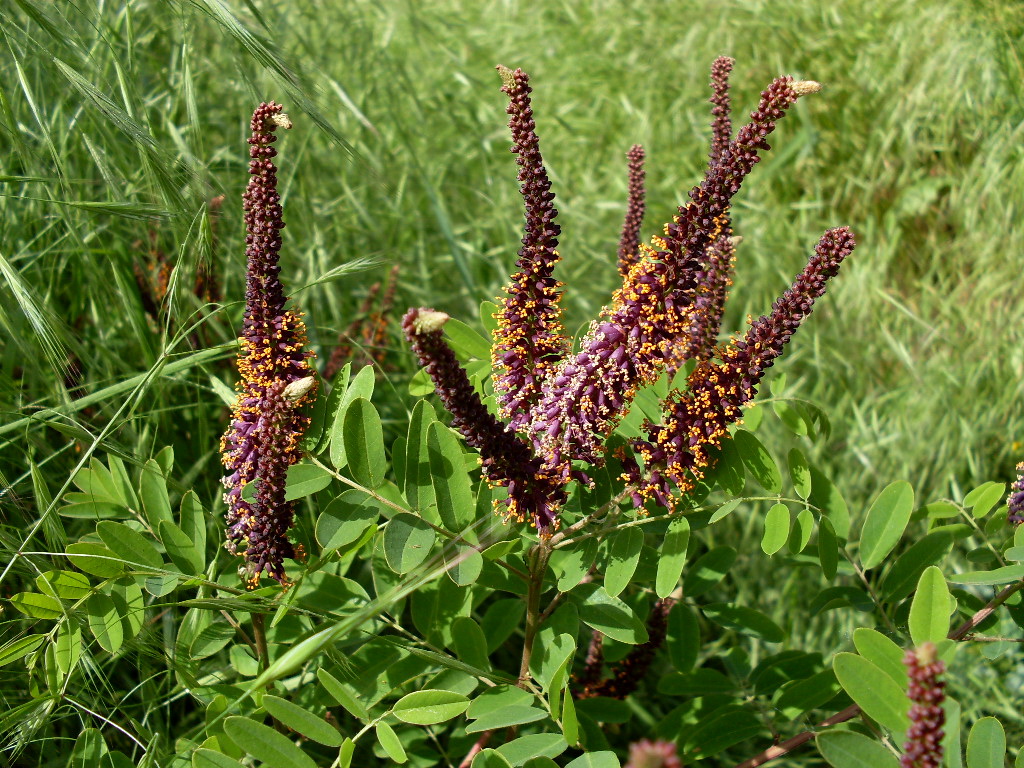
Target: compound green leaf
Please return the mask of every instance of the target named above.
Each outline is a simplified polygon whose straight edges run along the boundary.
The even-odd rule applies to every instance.
[[[407,761],[407,755],[397,735],[391,726],[381,720],[375,727],[375,732],[378,742],[392,761],[396,763],[402,764]]]
[[[648,635],[645,625],[636,616],[627,604],[617,598],[610,596],[604,588],[592,583],[578,585],[571,594],[579,602],[579,618],[590,627],[599,631],[610,638],[628,644],[637,644],[646,642]]]
[[[829,582],[836,577],[838,566],[838,553],[839,547],[837,538],[831,521],[825,517],[821,517],[819,521],[818,534],[818,556],[823,575]]]
[[[93,590],[88,577],[79,572],[66,570],[54,570],[41,574],[36,578],[35,582],[40,591],[48,596],[71,601],[76,601],[88,596]]]
[[[797,448],[792,448],[788,454],[788,462],[791,481],[798,496],[802,499],[808,499],[811,493],[812,482],[809,463],[803,453]]]
[[[140,484],[141,498],[144,511],[151,528],[155,530],[161,521],[172,522],[173,518],[165,480],[164,470],[158,461],[150,458],[145,464],[142,471]]]
[[[566,764],[565,768],[620,768],[620,763],[614,752],[608,751],[599,751],[586,753]]]
[[[427,442],[427,430],[437,419],[434,409],[427,400],[420,400],[414,407],[411,416],[405,446],[404,482],[402,483],[403,495],[413,510],[421,511],[434,502],[434,496]]]
[[[698,559],[688,571],[684,580],[684,594],[691,598],[704,594],[724,578],[735,561],[737,553],[732,547],[722,546],[710,550]]]
[[[734,435],[734,442],[746,468],[764,490],[772,494],[778,493],[782,486],[782,476],[774,459],[758,438],[746,430],[738,428]]]
[[[116,555],[129,563],[151,568],[160,568],[163,564],[163,560],[150,541],[137,531],[122,523],[107,521],[98,522],[96,527],[98,535],[105,545]]]
[[[768,555],[773,555],[784,546],[789,537],[791,522],[791,513],[788,507],[782,503],[776,503],[769,510],[764,521],[764,531],[761,543],[762,550]]]
[[[102,578],[112,578],[121,574],[124,570],[122,562],[111,550],[102,545],[86,542],[70,543],[66,548],[67,556],[74,566],[86,573]]]
[[[4,645],[0,650],[0,666],[4,666],[19,660],[36,650],[39,646],[46,638],[46,634],[32,634],[14,640]]]
[[[369,717],[366,707],[361,703],[353,692],[336,678],[324,669],[318,669],[317,678],[332,698],[355,718],[365,722]]]
[[[708,619],[723,627],[748,635],[759,637],[768,642],[782,642],[785,638],[782,628],[766,615],[752,608],[725,603],[714,603],[702,607],[702,611]]]
[[[333,481],[333,476],[323,467],[310,463],[299,463],[288,468],[286,477],[285,500],[290,501],[306,497],[325,489]]]
[[[376,524],[381,510],[360,490],[351,490],[343,493],[325,506],[316,521],[315,536],[325,555],[359,541],[368,529]]]
[[[61,602],[55,598],[47,595],[29,592],[22,592],[14,595],[10,598],[11,604],[22,613],[33,618],[42,619],[57,619],[63,616],[64,612]]]
[[[475,501],[473,489],[464,458],[465,454],[458,439],[449,428],[439,422],[433,422],[427,430],[428,469],[439,516],[444,526],[453,532],[461,531],[472,522],[475,516]]]
[[[161,521],[158,530],[159,535],[172,562],[186,574],[199,575],[203,573],[205,564],[204,553],[198,550],[191,538],[172,522],[168,521]]]
[[[100,593],[93,595],[86,601],[85,606],[90,630],[101,647],[109,653],[114,653],[122,646],[124,639],[124,633],[121,616],[114,601],[107,595]]]

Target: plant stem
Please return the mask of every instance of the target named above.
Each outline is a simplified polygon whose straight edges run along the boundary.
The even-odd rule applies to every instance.
[[[265,671],[269,664],[269,656],[266,638],[265,620],[262,613],[252,613],[253,632],[257,652],[258,668],[261,673]]]
[[[540,597],[543,590],[543,579],[551,553],[551,545],[549,540],[542,539],[530,550],[528,562],[529,571],[526,621],[523,651],[518,684],[522,689],[528,689],[530,677],[530,664],[535,640],[541,622],[540,607]]]

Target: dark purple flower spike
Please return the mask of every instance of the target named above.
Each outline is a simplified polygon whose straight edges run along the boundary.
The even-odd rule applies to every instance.
[[[431,309],[411,309],[402,320],[402,328],[420,363],[427,371],[443,404],[453,417],[452,426],[460,432],[469,446],[481,453],[483,475],[489,484],[508,488],[508,497],[503,501],[505,518],[522,522],[528,520],[542,533],[551,533],[557,526],[557,512],[566,499],[563,484],[555,481],[545,472],[539,459],[534,456],[529,446],[518,437],[511,427],[500,422],[485,407],[455,355],[442,336],[442,329],[449,316]]]
[[[283,559],[296,556],[296,548],[286,536],[294,518],[292,504],[284,499],[286,469],[300,459],[299,441],[310,421],[300,408],[315,397],[316,383],[309,361],[313,354],[306,350],[305,326],[298,312],[285,309],[286,297],[279,279],[280,230],[284,227],[272,145],[277,127],[291,128],[291,122],[274,102],[261,104],[254,112],[251,123],[249,183],[243,198],[247,246],[246,305],[238,361],[240,380],[231,425],[221,439],[222,460],[229,473],[224,479],[227,529],[226,548],[234,554],[244,547],[249,584],[256,587],[263,572],[285,585]],[[255,482],[255,494],[249,499],[243,498],[243,488]]]
[[[640,250],[640,233],[646,209],[645,194],[645,174],[644,167],[645,153],[642,145],[636,144],[627,152],[628,168],[628,202],[618,250],[618,266],[620,274],[625,278],[631,267],[639,260]]]
[[[514,71],[498,66],[503,83],[502,91],[508,94],[510,102],[507,109],[513,140],[511,151],[517,155],[518,176],[525,205],[526,221],[517,266],[497,316],[498,322],[492,356],[494,385],[499,412],[518,431],[530,422],[529,411],[539,399],[543,382],[550,367],[566,352],[569,342],[561,323],[559,303],[562,285],[553,278],[553,269],[559,258],[557,247],[560,228],[555,222],[557,211],[553,204],[554,197],[540,151],[531,104],[528,76],[519,69]]]
[[[909,679],[907,694],[912,703],[909,713],[910,725],[900,763],[901,768],[941,768],[944,752],[942,741],[944,734],[945,715],[942,705],[945,699],[945,682],[940,679],[945,670],[944,662],[938,660],[935,645],[926,641],[916,650],[907,650],[902,663],[907,667]]]

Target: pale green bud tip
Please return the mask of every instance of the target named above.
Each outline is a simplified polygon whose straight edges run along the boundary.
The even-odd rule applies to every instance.
[[[811,80],[803,80],[801,81],[796,81],[791,84],[791,87],[798,97],[814,93],[816,93],[821,90],[822,85],[818,82]]]
[[[417,334],[425,334],[439,331],[450,318],[449,315],[443,312],[432,310],[420,310],[413,322],[413,326]]]
[[[496,68],[502,80],[504,87],[511,88],[514,86],[514,72],[510,69],[502,65],[497,65]]]
[[[294,403],[302,399],[312,388],[315,384],[316,380],[314,376],[308,376],[292,382],[286,386],[283,392],[283,396],[288,400]]]
[[[937,659],[937,648],[932,642],[926,641],[919,646],[916,650],[916,655],[919,663],[923,666],[931,664]]]
[[[738,235],[729,237],[729,244],[734,248],[740,244],[743,240],[743,237]]]
[[[269,119],[278,127],[286,129],[291,129],[293,125],[289,117],[286,113],[275,113]]]

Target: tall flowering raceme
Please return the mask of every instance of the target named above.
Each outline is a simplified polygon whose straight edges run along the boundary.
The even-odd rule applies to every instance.
[[[820,90],[819,83],[779,77],[764,91],[750,119],[733,138],[728,89],[732,60],[722,56],[712,65],[712,144],[704,180],[690,191],[689,200],[648,246],[638,242],[645,207],[643,149],[636,145],[629,151],[629,201],[618,253],[622,284],[579,342],[575,354],[564,333],[557,309],[563,286],[552,275],[558,258],[556,212],[539,149],[526,74],[499,67],[510,104],[508,110],[527,221],[515,273],[498,313],[492,359],[498,413],[508,424],[501,433],[507,453],[523,457],[515,467],[484,453],[485,475],[491,483],[509,487],[508,511],[515,517],[530,519],[545,533],[557,526],[557,509],[571,480],[589,482],[584,465],[601,466],[607,441],[640,389],[693,358],[700,362],[689,382],[689,391],[671,393],[662,425],[648,425],[648,437],[633,444],[644,465],[622,454],[634,501],[640,507],[650,498],[671,509],[673,492],[689,490],[709,462],[709,446],[717,445],[755,392],[757,384],[854,244],[848,229],[829,230],[804,273],[767,316],[753,325],[746,339],[721,352],[717,342],[738,239],[733,236],[729,212],[732,199],[760,157],[775,126],[800,97]],[[431,374],[442,400],[464,410],[472,396],[474,416],[456,414],[463,434],[494,434],[503,424],[478,421],[487,412],[468,386]],[[415,329],[416,309],[407,316],[406,333],[425,367],[447,371],[455,357],[437,359],[445,346],[439,330],[429,346]]]
[[[226,549],[235,554],[243,546],[249,583],[255,587],[263,571],[284,585],[285,579],[283,560],[298,554],[287,535],[293,520],[293,504],[285,499],[286,470],[300,459],[299,442],[311,419],[300,409],[315,397],[315,380],[310,362],[313,353],[306,350],[305,326],[298,312],[285,308],[286,298],[279,276],[280,232],[284,226],[273,147],[277,127],[291,128],[291,123],[274,102],[261,104],[252,115],[249,172],[251,177],[243,198],[246,228],[247,264],[245,309],[238,364],[240,379],[231,424],[221,440],[222,461],[229,473],[223,480],[227,510]],[[255,488],[251,496],[242,493],[251,482]]]
[[[1017,465],[1016,469],[1018,474],[1017,479],[1012,483],[1010,492],[1007,500],[1009,512],[1008,516],[1008,520],[1011,524],[1018,525],[1024,522],[1024,461]]]
[[[907,668],[909,680],[907,694],[912,703],[909,714],[910,723],[900,763],[901,768],[939,768],[943,763],[943,751],[942,741],[944,734],[945,715],[942,705],[945,699],[945,683],[941,678],[946,666],[937,657],[936,647],[930,642],[925,642],[918,649],[906,651],[903,662]]]

